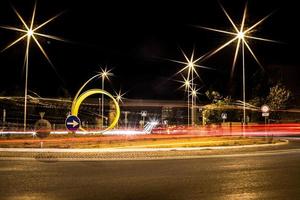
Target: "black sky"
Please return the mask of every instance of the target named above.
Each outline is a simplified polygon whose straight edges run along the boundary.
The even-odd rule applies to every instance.
[[[180,85],[173,80],[181,77],[172,77],[181,67],[177,64],[165,59],[183,60],[180,47],[189,55],[195,46],[195,57],[200,56],[215,48],[228,39],[227,35],[206,31],[195,27],[196,25],[231,30],[232,26],[226,18],[218,2],[213,0],[168,2],[144,1],[137,3],[125,1],[111,1],[107,2],[87,0],[79,1],[39,0],[37,4],[36,23],[40,24],[58,13],[64,11],[61,16],[41,29],[40,32],[61,37],[71,42],[63,42],[45,39],[40,40],[42,44],[56,68],[55,72],[34,44],[30,50],[29,71],[29,89],[45,97],[57,96],[63,94],[65,89],[72,97],[82,83],[99,71],[100,67],[112,68],[115,75],[112,79],[112,86],[109,90],[123,88],[129,98],[183,99],[183,91],[177,89]],[[300,31],[298,27],[300,19],[297,2],[292,0],[270,1],[253,0],[248,2],[248,18],[247,25],[251,25],[275,10],[273,15],[268,19],[256,30],[254,35],[284,42],[279,44],[257,41],[251,41],[251,46],[266,69],[264,73],[271,73],[273,65],[299,74],[299,55],[298,51]],[[241,73],[239,62],[235,74],[235,78],[230,82],[230,71],[234,49],[234,44],[201,64],[215,68],[215,70],[198,70],[205,84],[202,92],[209,88],[221,91],[224,95],[232,93],[237,96],[241,95],[239,89]],[[4,94],[15,93],[23,94],[24,80],[24,72],[22,68],[26,42],[21,42],[0,54],[1,75],[0,80],[0,91],[11,91]],[[34,2],[30,0],[20,1],[0,1],[0,24],[22,27],[11,6],[12,4],[28,22],[30,19]],[[236,23],[240,22],[244,6],[246,1],[226,0],[221,3]],[[255,73],[261,69],[247,52],[246,61],[248,89],[254,86]],[[19,36],[16,32],[0,29],[0,45],[1,49]],[[296,77],[287,84],[295,90],[298,86],[299,81]],[[101,87],[101,81],[93,83],[91,87]],[[227,87],[236,87],[233,90]]]

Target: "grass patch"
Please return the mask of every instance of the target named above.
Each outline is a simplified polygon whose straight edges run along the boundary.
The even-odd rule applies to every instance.
[[[242,145],[263,144],[267,144],[276,143],[280,140],[269,138],[261,138],[233,137],[235,136],[229,137],[230,136],[224,137],[220,136],[216,137],[181,137],[172,136],[164,138],[161,138],[155,135],[151,136],[157,138],[145,138],[145,136],[137,136],[133,138],[122,137],[116,138],[111,139],[110,137],[102,136],[80,136],[79,137],[73,136],[57,136],[59,137],[51,136],[43,140],[43,148],[166,148],[189,147],[200,147],[223,146],[235,146]],[[11,138],[6,140],[2,139],[0,141],[0,147],[5,148],[40,148],[40,139],[34,139],[30,138],[25,138],[22,140],[14,142]]]

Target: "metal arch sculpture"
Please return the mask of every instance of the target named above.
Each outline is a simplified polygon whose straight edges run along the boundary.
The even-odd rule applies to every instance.
[[[71,111],[71,115],[77,116],[78,114],[79,108],[82,102],[88,97],[95,94],[102,94],[106,95],[111,99],[113,100],[116,110],[116,115],[112,123],[104,130],[101,132],[104,132],[114,128],[118,121],[120,116],[120,108],[118,103],[114,97],[108,92],[104,90],[98,89],[91,89],[86,91],[79,96],[74,98],[72,105]],[[83,130],[85,129],[81,128],[79,129]]]

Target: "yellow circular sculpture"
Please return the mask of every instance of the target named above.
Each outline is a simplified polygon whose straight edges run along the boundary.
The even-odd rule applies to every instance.
[[[120,116],[120,108],[118,103],[114,97],[111,94],[104,90],[98,89],[92,89],[87,91],[86,91],[83,93],[78,97],[74,99],[73,104],[71,111],[71,114],[77,116],[78,114],[79,108],[82,102],[88,97],[95,94],[102,94],[106,95],[113,100],[115,107],[116,111],[116,115],[112,123],[104,130],[102,131],[104,132],[114,128],[118,121]],[[82,127],[81,130],[84,130]]]

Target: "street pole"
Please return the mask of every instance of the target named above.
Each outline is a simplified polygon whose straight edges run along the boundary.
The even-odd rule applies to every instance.
[[[101,116],[102,120],[101,121],[101,126],[103,130],[103,126],[104,114],[104,96],[102,92],[101,104],[102,102],[101,113],[102,113]],[[102,76],[102,90],[104,90],[104,78],[106,77]]]
[[[265,116],[265,127],[267,123],[267,116]]]
[[[3,124],[5,124],[6,120],[6,109],[3,109]]]
[[[190,124],[190,88],[188,88],[188,102],[187,106],[188,110],[188,127]]]
[[[26,48],[25,65],[25,86],[24,103],[24,122],[23,127],[24,125],[24,131],[26,131],[27,117],[27,96],[28,80],[28,68],[29,50],[30,38],[31,38],[29,34],[28,35],[27,44]]]
[[[191,79],[191,83],[192,95],[192,99],[191,112],[191,116],[192,114],[191,119],[191,125],[194,126],[194,96],[193,92],[194,88],[193,79],[194,75],[192,74],[194,73],[193,70],[194,70],[192,65],[191,73],[192,71],[191,76],[192,76]]]
[[[124,112],[125,116],[124,122],[125,124],[125,129],[127,129],[128,125],[127,127],[128,123],[128,113],[130,112],[126,111]]]
[[[102,98],[98,98],[99,114],[99,119],[101,119],[101,122],[102,120],[101,111],[101,102]],[[100,125],[101,127],[99,128],[103,128],[102,127],[102,122],[101,123]]]
[[[246,91],[245,84],[245,64],[244,49],[244,42],[242,42],[242,56],[243,72],[243,121],[244,121],[243,125],[247,124],[246,123],[246,93],[245,89]]]

